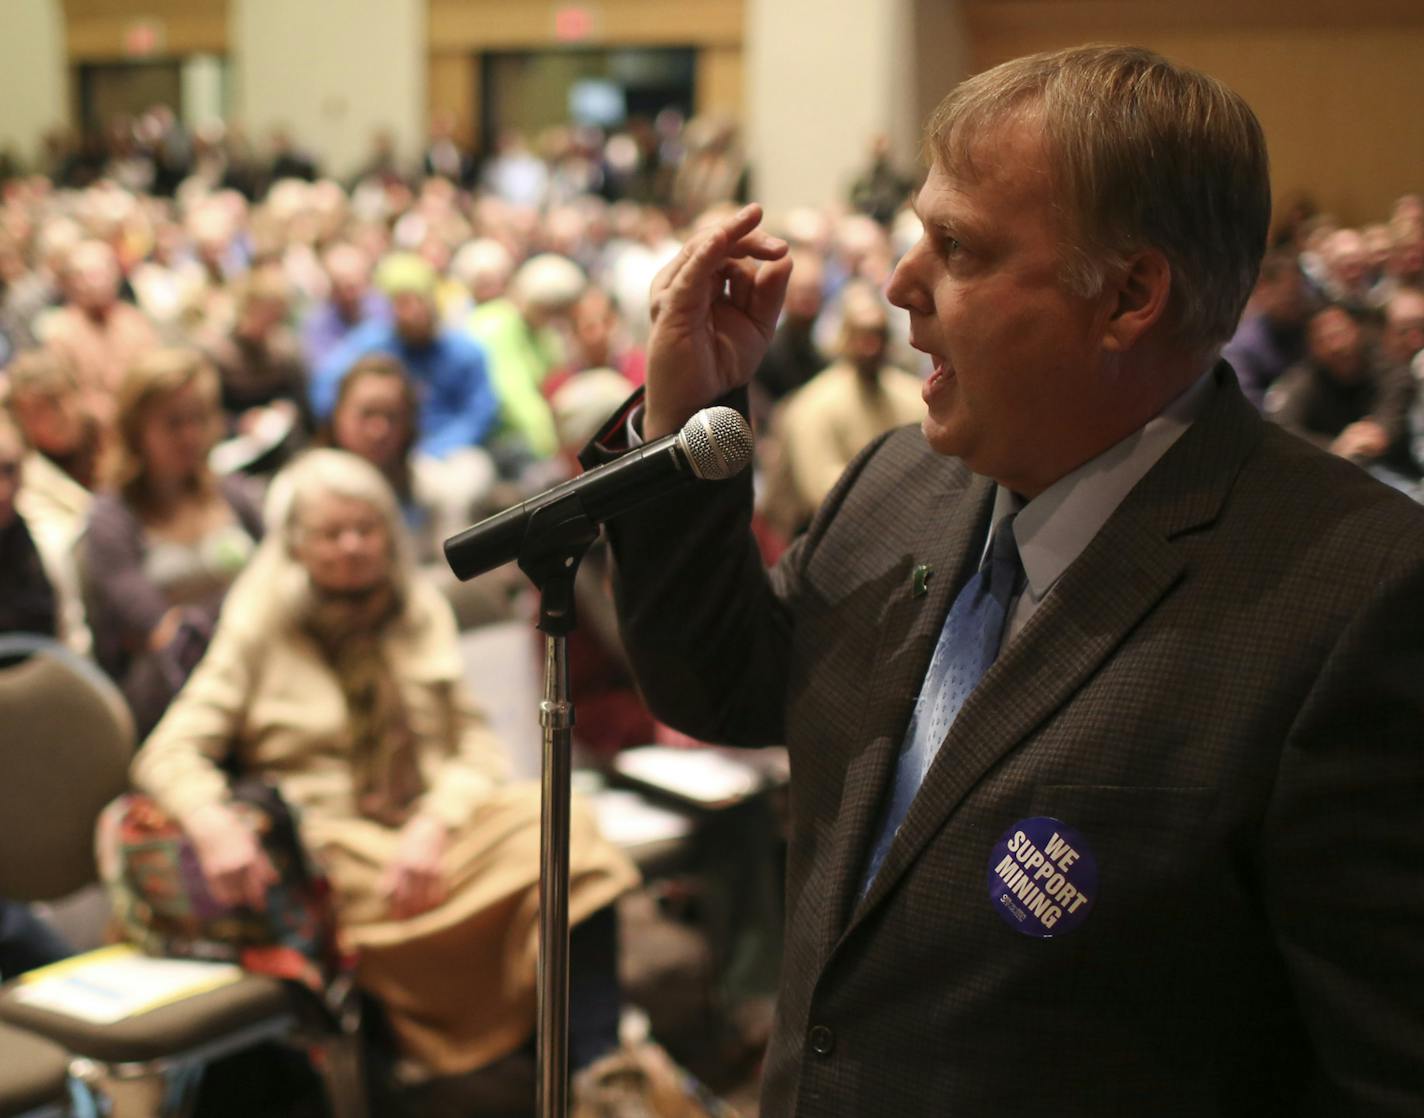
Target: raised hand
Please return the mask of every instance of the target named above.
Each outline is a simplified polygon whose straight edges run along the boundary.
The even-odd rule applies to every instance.
[[[651,292],[652,329],[648,347],[648,369],[643,435],[649,440],[676,432],[692,414],[749,380],[771,341],[791,270],[787,244],[757,228],[763,214],[759,206],[749,204],[733,216],[693,235],[676,257],[655,276]]]

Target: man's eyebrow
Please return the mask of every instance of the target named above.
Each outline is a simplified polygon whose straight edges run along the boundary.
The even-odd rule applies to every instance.
[[[911,211],[918,220],[922,226],[928,226],[932,224],[938,228],[948,228],[949,222],[942,218],[937,218],[932,221],[926,217],[920,209],[918,203],[918,197],[911,198],[910,205]]]
[[[910,210],[919,221],[923,228],[932,228],[942,235],[958,239],[966,236],[973,242],[984,240],[984,228],[971,212],[957,212],[950,218],[926,219],[918,205],[918,195],[910,200]]]

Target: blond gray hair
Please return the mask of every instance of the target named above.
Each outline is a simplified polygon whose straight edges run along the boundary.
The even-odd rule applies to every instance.
[[[207,429],[213,443],[220,437],[222,425],[220,376],[208,358],[194,347],[159,347],[140,354],[125,372],[116,393],[116,438],[109,449],[108,480],[131,505],[145,511],[157,504],[143,451],[145,430],[153,410],[181,390],[192,386],[207,411]],[[186,484],[190,491],[203,494],[212,493],[215,483],[206,461]]]
[[[1065,225],[1062,280],[1071,292],[1090,298],[1140,250],[1151,247],[1163,253],[1171,266],[1172,280],[1166,320],[1176,339],[1193,350],[1211,353],[1231,336],[1254,284],[1266,241],[1270,210],[1268,159],[1260,123],[1242,98],[1215,79],[1139,48],[1093,45],[1040,54],[1009,61],[964,81],[942,101],[926,127],[926,151],[932,164],[973,179],[976,145],[992,126],[1019,120],[1041,123]]]
[[[303,529],[302,514],[312,501],[322,496],[331,495],[362,501],[377,512],[385,525],[391,546],[391,583],[402,601],[409,601],[409,588],[415,576],[414,552],[396,495],[380,471],[364,459],[343,450],[320,448],[305,452],[273,479],[265,499],[263,513],[267,539],[264,544],[266,576],[274,580],[277,596],[286,599],[283,606],[300,611],[309,592],[304,573],[295,557]],[[283,568],[294,573],[282,574]]]
[[[527,307],[554,313],[566,310],[574,304],[583,293],[587,285],[587,278],[579,266],[567,258],[555,253],[541,253],[524,262],[514,274],[509,286],[509,294],[517,302]]]

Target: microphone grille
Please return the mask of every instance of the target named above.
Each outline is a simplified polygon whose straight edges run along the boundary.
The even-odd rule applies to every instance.
[[[705,480],[720,480],[734,476],[749,464],[753,451],[753,436],[746,419],[734,409],[722,405],[701,410],[689,419],[679,433],[678,442],[694,475]]]

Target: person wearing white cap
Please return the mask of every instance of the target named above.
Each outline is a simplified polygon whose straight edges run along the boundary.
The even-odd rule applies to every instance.
[[[530,460],[546,460],[555,454],[558,444],[553,418],[541,392],[542,383],[563,356],[557,338],[550,327],[560,316],[565,316],[584,291],[588,281],[577,264],[557,254],[545,253],[530,258],[514,273],[505,296],[477,306],[468,319],[468,330],[485,345],[490,358],[492,376],[500,399],[500,439],[510,451],[509,472],[515,472]]]

